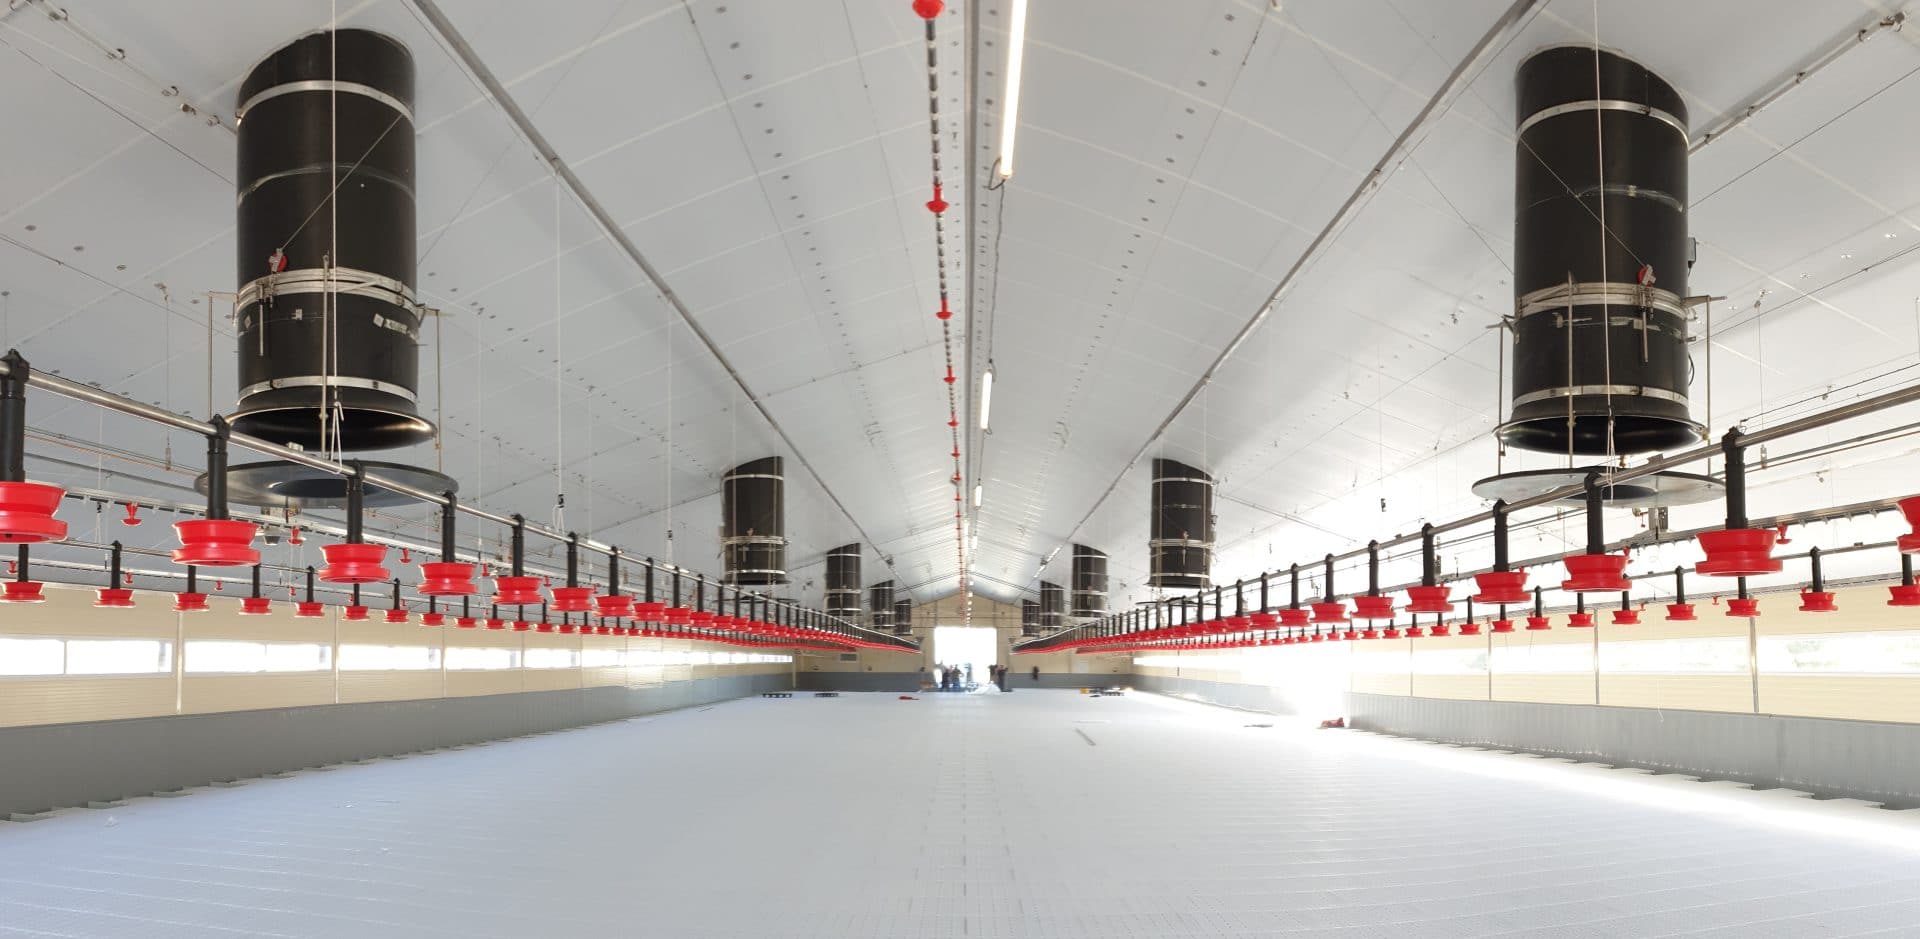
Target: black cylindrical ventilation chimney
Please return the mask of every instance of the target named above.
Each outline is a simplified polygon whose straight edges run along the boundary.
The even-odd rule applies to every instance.
[[[1682,446],[1700,439],[1701,427],[1690,418],[1688,395],[1691,375],[1684,302],[1692,257],[1687,224],[1687,111],[1676,89],[1637,62],[1589,47],[1560,46],[1535,53],[1518,70],[1512,408],[1499,436],[1519,449],[1583,455],[1636,454]]]
[[[861,577],[862,549],[861,544],[855,543],[832,548],[826,555],[825,591],[824,608],[828,614],[854,622],[859,622],[863,611]]]
[[[1173,460],[1156,458],[1153,462],[1149,585],[1162,588],[1203,588],[1210,585],[1211,548],[1214,540],[1212,503],[1214,481],[1204,472]]]
[[[1079,544],[1073,544],[1072,551],[1070,614],[1074,617],[1094,618],[1104,616],[1108,609],[1108,558],[1104,552]]]
[[[1023,636],[1037,636],[1042,632],[1040,605],[1037,601],[1029,600],[1021,600],[1021,627]]]
[[[894,582],[890,580],[873,584],[868,589],[872,628],[883,629],[892,626],[895,607]]]
[[[911,599],[906,597],[902,597],[895,600],[894,606],[893,629],[896,634],[905,635],[910,634],[913,622],[912,611],[913,606]]]
[[[424,312],[415,299],[416,257],[414,67],[409,51],[394,38],[363,29],[307,34],[269,55],[249,72],[239,91],[237,112],[238,404],[230,419],[234,430],[311,449],[330,447],[359,450],[399,447],[431,439],[435,427],[417,412],[418,339]]]
[[[738,465],[727,472],[723,481],[723,519],[722,542],[727,583],[746,585],[776,585],[788,583],[785,561],[783,458],[768,457]]]
[[[1042,581],[1039,586],[1040,619],[1042,628],[1049,632],[1063,627],[1066,607],[1066,593],[1062,586],[1054,583]]]

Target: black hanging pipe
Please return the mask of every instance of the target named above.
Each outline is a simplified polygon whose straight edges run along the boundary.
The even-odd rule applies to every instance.
[[[1465,622],[1471,624],[1474,620],[1473,596],[1469,594],[1465,600]]]
[[[618,596],[620,589],[619,572],[619,563],[621,555],[620,549],[616,546],[609,551],[607,573],[608,580],[607,595]]]
[[[1727,516],[1726,528],[1730,530],[1745,529],[1750,525],[1747,513],[1745,484],[1744,447],[1740,442],[1741,434],[1736,427],[1728,431],[1722,438],[1721,447],[1724,461],[1723,488]]]
[[[1674,570],[1675,584],[1675,603],[1683,605],[1687,603],[1685,588],[1684,572],[1684,568],[1680,566],[1676,566]]]
[[[1324,559],[1324,585],[1325,589],[1324,602],[1329,603],[1335,602],[1333,574],[1334,570],[1334,557],[1330,552]]]
[[[16,349],[10,349],[2,360],[7,364],[7,371],[0,379],[0,482],[25,482],[24,464],[26,423],[25,410],[25,392],[31,367]]]
[[[697,575],[695,587],[695,610],[703,612],[706,610],[705,587],[704,575]]]
[[[516,513],[512,517],[513,522],[510,536],[511,566],[511,575],[516,577],[524,576],[525,520],[521,514]]]
[[[197,566],[188,564],[186,574],[186,588],[185,593],[191,594],[198,593],[197,586]],[[20,569],[24,572],[25,566],[23,562]],[[22,546],[23,560],[24,562],[24,546]]]
[[[1604,505],[1604,491],[1601,486],[1601,476],[1597,471],[1588,474],[1585,480],[1585,509],[1587,536],[1587,546],[1586,553],[1590,555],[1600,555],[1606,553],[1603,509]]]
[[[1742,576],[1737,579],[1737,597],[1740,599],[1749,599],[1748,586],[1746,577]]]
[[[364,482],[362,465],[358,461],[348,461],[350,471],[346,478],[346,542],[356,544],[363,543]]]
[[[578,551],[579,539],[576,533],[569,532],[567,541],[566,568],[566,586],[570,588],[578,586]]]
[[[28,545],[23,543],[18,546],[16,572],[16,581],[24,583],[30,581],[29,570],[29,558]]]
[[[211,520],[229,520],[227,475],[229,426],[224,416],[215,414],[209,422],[214,431],[207,435],[207,501],[205,518]]]
[[[1214,618],[1219,618],[1223,615],[1224,609],[1223,599],[1224,599],[1224,587],[1216,587],[1214,593]],[[1202,615],[1201,619],[1205,619],[1205,605],[1203,600],[1201,611]]]
[[[1630,609],[1630,591],[1622,591],[1620,601],[1620,610],[1625,611]]]
[[[305,602],[310,603],[314,602],[315,569],[312,565],[306,568],[306,579]]]
[[[1437,576],[1437,566],[1434,527],[1430,522],[1422,525],[1422,585],[1426,587],[1436,586]]]
[[[1263,613],[1270,611],[1269,598],[1269,574],[1263,573],[1260,578],[1259,593],[1259,611]]]
[[[1544,616],[1542,588],[1539,586],[1534,587],[1534,610],[1533,615],[1536,617]]]
[[[1370,540],[1368,544],[1368,596],[1377,596],[1379,592],[1379,563],[1378,540]]]
[[[1244,617],[1247,613],[1244,592],[1244,581],[1236,581],[1235,588],[1236,610],[1236,616]]]
[[[260,566],[256,564],[252,567],[251,574],[252,597],[258,598],[262,597],[261,572]]]
[[[1585,613],[1584,600],[1584,593],[1575,593],[1576,603],[1575,613]]]
[[[360,584],[354,583],[351,589],[351,605],[357,607],[362,606]],[[191,567],[189,581],[191,585]]]
[[[671,608],[680,608],[682,600],[681,586],[682,582],[682,574],[677,568],[672,574],[671,591]]]
[[[470,604],[470,596],[463,595],[461,606],[461,618],[467,619],[471,619]]]
[[[440,538],[442,562],[456,562],[457,500],[453,491],[447,491],[442,494],[445,500],[441,512]]]
[[[1901,553],[1902,586],[1915,586],[1913,556],[1909,554]]]
[[[109,587],[116,588],[120,586],[122,575],[122,555],[123,545],[117,540],[110,544],[109,573]],[[1909,557],[1903,554],[1903,560]],[[258,569],[256,565],[256,577]]]
[[[1300,566],[1296,563],[1290,566],[1290,609],[1298,610],[1300,606]]]
[[[397,578],[392,581],[392,609],[398,609],[401,607],[401,581]]]
[[[1494,502],[1492,508],[1494,565],[1493,570],[1497,572],[1506,572],[1510,570],[1509,551],[1509,529],[1507,517],[1507,503],[1502,499]]]
[[[650,603],[654,602],[655,596],[655,563],[653,557],[647,557],[644,573],[644,602]]]
[[[1811,572],[1810,592],[1817,593],[1823,592],[1823,583],[1821,557],[1821,549],[1816,546],[1808,550]]]

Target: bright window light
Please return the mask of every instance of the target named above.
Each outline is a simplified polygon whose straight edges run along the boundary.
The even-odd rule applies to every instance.
[[[981,506],[983,495],[983,484],[976,484],[973,493],[973,506],[977,508]]]
[[[1495,645],[1491,666],[1497,674],[1550,674],[1591,673],[1593,666],[1592,650],[1588,644],[1560,642],[1529,645]]]
[[[331,646],[313,643],[258,642],[212,640],[187,641],[185,648],[184,671],[197,674],[218,673],[238,674],[251,673],[320,671],[331,669]]]
[[[1759,669],[1766,673],[1809,673],[1875,675],[1920,675],[1920,632],[1868,632],[1861,633],[1817,634],[1760,637],[1757,653]]]
[[[1602,643],[1599,667],[1604,674],[1693,674],[1705,675],[1747,674],[1749,665],[1747,639],[1741,637],[1647,640]]]
[[[562,648],[528,648],[525,655],[525,667],[531,669],[577,668],[580,663],[578,650]]]
[[[1487,671],[1488,660],[1487,651],[1483,648],[1443,649],[1419,649],[1414,653],[1412,669],[1414,673],[1426,675],[1484,675]]]
[[[990,431],[990,414],[994,373],[991,363],[982,375],[981,398],[979,416],[979,426],[982,431]],[[978,503],[978,492],[976,488],[976,506]]]
[[[492,648],[476,648],[456,647],[447,649],[446,661],[448,670],[499,670],[516,668],[519,664],[519,651],[514,649]]]
[[[67,675],[139,674],[170,673],[172,669],[172,644],[166,641],[113,639],[107,640],[91,640],[76,639],[67,641]]]
[[[624,656],[623,651],[618,649],[594,648],[585,650],[582,656],[582,667],[591,668],[598,668],[619,667],[623,664]]]
[[[1014,145],[1017,127],[1020,89],[1022,74],[1028,0],[1013,0],[1009,34],[1003,121],[998,173],[1003,179],[1013,176]]]
[[[23,638],[0,638],[0,675],[13,676],[61,675],[65,670],[65,642],[59,639]]]
[[[342,671],[414,671],[439,669],[441,651],[435,647],[346,644],[339,649],[339,666]]]

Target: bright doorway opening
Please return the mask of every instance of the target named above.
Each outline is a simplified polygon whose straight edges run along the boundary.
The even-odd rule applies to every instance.
[[[963,671],[971,667],[972,681],[980,686],[989,683],[991,666],[997,662],[996,629],[986,627],[936,626],[933,631],[933,663],[938,666],[960,667]]]

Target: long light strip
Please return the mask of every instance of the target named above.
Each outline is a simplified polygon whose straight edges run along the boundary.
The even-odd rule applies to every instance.
[[[973,494],[973,505],[976,509],[981,506],[983,494],[983,484],[976,484]]]
[[[990,414],[992,399],[993,378],[994,374],[990,363],[982,376],[979,426],[982,431],[990,431]]]
[[[1018,122],[1018,112],[1028,0],[1013,0],[1009,36],[1002,134],[998,164],[998,173],[1003,179],[1013,176],[1013,159],[1015,138]]]

